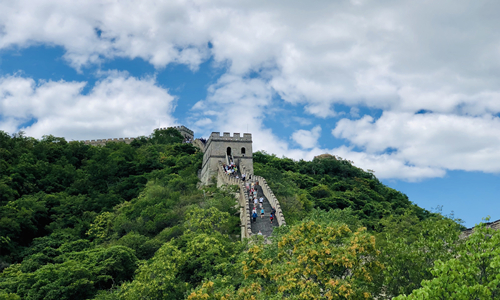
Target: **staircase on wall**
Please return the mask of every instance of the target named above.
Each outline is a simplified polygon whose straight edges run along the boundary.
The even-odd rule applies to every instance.
[[[238,198],[238,202],[241,208],[240,211],[240,218],[242,231],[241,238],[248,238],[261,232],[263,236],[271,236],[274,228],[282,225],[286,225],[286,223],[278,201],[263,178],[259,176],[251,175],[252,179],[247,181],[250,185],[253,183],[254,187],[257,191],[257,198],[264,197],[263,204],[265,213],[263,217],[260,216],[260,207],[257,205],[257,212],[258,216],[255,223],[252,221],[251,214],[254,205],[253,198],[249,194],[243,181],[225,173],[221,161],[219,161],[218,174],[218,185],[226,184],[231,185],[238,185],[240,190]],[[270,215],[273,204],[277,212],[272,224],[270,221]],[[268,199],[269,196],[273,199]]]
[[[271,236],[274,228],[279,227],[277,218],[275,217],[272,224],[270,220],[270,216],[272,209],[271,205],[268,200],[265,196],[262,189],[261,185],[253,185],[257,191],[257,199],[264,198],[263,203],[263,207],[265,212],[264,217],[261,218],[260,205],[259,207],[259,203],[256,208],[257,212],[257,218],[255,222],[251,221],[251,228],[252,234],[258,234],[260,230],[263,236]],[[254,206],[254,201],[249,199],[249,207],[251,213]]]

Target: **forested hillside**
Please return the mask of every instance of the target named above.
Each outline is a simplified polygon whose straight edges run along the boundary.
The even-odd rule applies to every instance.
[[[499,254],[500,235],[482,227],[467,240],[459,239],[461,226],[456,220],[429,212],[411,203],[405,195],[381,184],[373,174],[355,167],[348,161],[327,155],[316,158],[312,162],[290,160],[258,152],[254,154],[255,173],[266,178],[282,206],[288,226],[277,228],[267,244],[258,236],[252,241],[240,241],[239,218],[232,187],[218,189],[213,186],[198,189],[197,170],[201,167],[202,153],[190,144],[182,143],[183,137],[174,129],[155,131],[151,136],[136,139],[132,144],[110,143],[103,147],[96,147],[51,136],[38,140],[18,134],[12,136],[0,131],[0,299],[358,299],[385,298],[414,293],[409,298],[429,295],[427,299],[454,298],[446,296],[458,286],[467,299],[495,299],[499,294]],[[467,253],[478,253],[477,259]]]

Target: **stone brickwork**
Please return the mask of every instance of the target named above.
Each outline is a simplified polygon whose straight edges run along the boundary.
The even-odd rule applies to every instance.
[[[260,176],[253,175],[251,180],[257,181],[260,183],[259,184],[262,188],[264,195],[267,199],[271,205],[271,206],[275,208],[276,212],[275,218],[280,226],[286,225],[286,222],[279,202],[264,178]]]
[[[241,169],[245,169],[249,174],[253,174],[253,160],[252,137],[251,133],[244,133],[242,137],[239,133],[234,133],[232,137],[229,132],[224,132],[221,136],[219,132],[213,132],[205,145],[201,176],[201,180],[203,184],[210,184],[210,181],[213,176],[217,176],[217,170],[219,161],[225,162],[227,154],[231,154],[236,165]]]
[[[178,130],[185,139],[188,139],[193,140],[194,136],[194,132],[186,127],[182,125],[180,126],[176,126],[165,128],[158,128],[154,130],[165,130],[169,128],[174,128]]]
[[[495,230],[500,230],[500,220],[497,220],[497,221],[486,223],[485,223],[487,228],[491,228]],[[461,238],[465,238],[469,236],[473,233],[474,229],[474,227],[473,227],[466,230],[464,230],[461,234]]]
[[[87,145],[98,146],[104,146],[109,142],[123,142],[127,144],[130,144],[136,138],[130,138],[126,137],[128,138],[112,138],[104,139],[88,140],[84,140],[80,141],[83,142]],[[188,139],[193,140],[194,136],[194,132],[186,127],[182,125],[183,126],[179,126],[167,127],[170,128],[174,128],[178,130],[185,139]],[[166,128],[157,128],[153,130],[155,130],[168,129]]]
[[[251,224],[250,213],[248,205],[248,193],[243,182],[240,180],[225,173],[222,166],[222,162],[219,162],[217,169],[217,184],[220,186],[224,184],[231,185],[239,185],[238,205],[240,206],[240,219],[241,235],[241,239],[248,238],[252,236]]]
[[[81,141],[83,142],[87,145],[98,146],[103,146],[107,144],[109,142],[123,142],[127,144],[130,144],[136,138],[108,138],[110,139],[106,139],[88,140]]]
[[[193,145],[198,148],[200,149],[200,151],[204,153],[205,151],[205,145],[200,139],[197,139],[193,140]],[[200,172],[201,174],[201,169]]]

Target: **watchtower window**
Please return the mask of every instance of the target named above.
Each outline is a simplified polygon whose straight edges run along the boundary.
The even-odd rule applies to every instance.
[[[241,150],[241,154],[244,154],[242,155],[246,154],[246,150],[245,147],[242,147]]]
[[[227,147],[227,155],[230,156],[231,154],[231,148],[229,147]]]

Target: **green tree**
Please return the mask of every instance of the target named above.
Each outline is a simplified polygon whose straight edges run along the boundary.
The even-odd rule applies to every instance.
[[[485,226],[485,224],[476,225],[474,232],[467,238],[463,246],[458,251],[454,253],[453,258],[446,260],[437,260],[431,272],[434,278],[427,280],[423,280],[421,288],[414,290],[409,296],[403,295],[394,298],[399,300],[406,299],[468,299],[500,299],[500,232]]]
[[[313,219],[306,220],[296,225],[277,229],[271,244],[259,243],[258,239],[242,256],[241,260],[244,278],[240,285],[236,276],[232,279],[221,277],[210,279],[189,294],[188,299],[299,299],[370,299],[376,290],[376,286],[373,282],[374,277],[380,270],[381,266],[377,258],[379,254],[375,246],[375,238],[366,232],[364,227],[351,230],[348,225],[331,221],[333,216],[343,216],[338,211],[326,212],[317,212]],[[343,217],[351,221],[351,227],[355,228],[357,222],[346,214]]]
[[[383,277],[378,278],[383,281],[385,295],[393,297],[402,294],[409,294],[415,289],[420,288],[422,280],[432,279],[432,269],[436,261],[446,261],[454,256],[462,241],[459,239],[460,225],[453,220],[437,215],[421,222],[413,211],[407,211],[404,215],[388,217],[381,222],[385,227],[377,239],[381,253],[380,260],[384,265]]]

